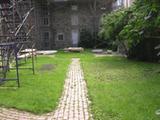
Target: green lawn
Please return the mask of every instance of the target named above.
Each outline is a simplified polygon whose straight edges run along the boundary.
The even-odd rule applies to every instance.
[[[83,60],[83,66],[85,73],[85,78],[87,82],[90,98],[92,102],[92,110],[95,120],[160,120],[160,115],[159,117],[154,114],[156,110],[160,109],[160,65],[158,64],[147,63],[132,61],[125,58],[117,57],[104,57],[100,58],[94,58],[87,61]]]
[[[39,114],[48,112],[53,110],[57,105],[58,99],[61,95],[63,89],[64,81],[66,76],[66,72],[68,68],[69,62],[70,64],[70,59],[64,59],[63,57],[51,56],[39,56],[36,63],[36,73],[37,74],[33,75],[31,70],[20,70],[20,81],[21,87],[16,89],[11,87],[7,89],[2,87],[0,89],[0,106],[17,108],[18,109],[32,112],[36,114]],[[16,86],[16,82],[8,82],[4,85],[7,86]],[[13,76],[12,74],[14,73],[12,70],[9,76]],[[26,64],[24,65],[27,66],[31,66],[27,64]],[[47,68],[43,67],[47,65]],[[48,68],[48,66],[53,66]]]
[[[87,85],[89,93],[90,100],[92,101],[91,107],[93,115],[95,120],[159,120],[158,116],[154,115],[156,110],[160,109],[160,65],[158,64],[139,62],[128,60],[126,58],[116,57],[104,57],[98,58],[94,57],[91,53],[87,52],[81,53],[66,53],[60,52],[54,56],[42,56],[38,58],[36,65],[36,75],[32,75],[32,71],[28,70],[20,70],[21,75],[20,76],[21,88],[10,88],[6,89],[2,88],[0,90],[0,106],[13,107],[18,109],[32,112],[36,114],[40,114],[48,112],[53,110],[57,105],[58,99],[61,95],[68,67],[72,58],[77,57],[81,58],[81,64],[85,74],[85,80],[87,81]],[[42,67],[47,64],[52,64],[53,70],[43,70]],[[5,84],[5,86],[16,85],[14,81],[9,83]]]
[[[15,108],[21,110],[28,111],[36,114],[40,114],[49,112],[54,110],[58,103],[58,102],[63,90],[64,82],[67,73],[68,67],[71,61],[71,58],[75,57],[79,57],[85,59],[83,60],[88,59],[89,56],[91,56],[90,53],[86,52],[84,54],[76,53],[71,54],[69,53],[59,52],[59,53],[54,56],[55,55],[43,56],[39,56],[38,58],[35,66],[36,70],[36,74],[34,75],[33,75],[31,70],[20,70],[20,81],[21,87],[19,88],[15,87],[17,86],[16,82],[8,82],[2,86],[0,86],[0,106],[6,107],[9,108]],[[30,68],[31,64],[29,60],[26,64],[22,64],[21,68],[22,67],[26,67],[29,66]],[[10,78],[14,76],[15,76],[15,72],[11,71],[8,75]],[[48,67],[49,65],[49,70],[45,69],[46,65]]]

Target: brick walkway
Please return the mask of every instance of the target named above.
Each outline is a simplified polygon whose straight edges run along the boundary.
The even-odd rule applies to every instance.
[[[50,113],[39,116],[34,115],[30,113],[20,111],[13,109],[0,108],[0,120],[89,120],[90,118],[89,110],[88,105],[87,90],[85,80],[84,82],[83,72],[80,66],[80,63],[78,58],[74,58],[73,60],[72,58],[72,62],[69,68],[69,70],[67,78],[65,82],[64,91],[61,99],[56,111],[54,111]]]

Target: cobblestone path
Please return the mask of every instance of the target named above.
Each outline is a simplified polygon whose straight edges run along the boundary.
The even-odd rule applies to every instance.
[[[65,81],[64,91],[59,104],[56,110],[50,113],[39,116],[31,114],[31,113],[24,112],[13,109],[0,108],[0,120],[89,120],[90,118],[89,109],[89,105],[88,107],[89,102],[87,96],[87,91],[86,84],[84,78],[82,68],[81,70],[80,62],[78,58],[73,58],[72,61],[71,65],[69,67],[69,71],[67,77]]]

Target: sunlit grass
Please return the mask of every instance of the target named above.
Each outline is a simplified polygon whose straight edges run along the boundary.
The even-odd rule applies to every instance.
[[[56,107],[58,103],[63,91],[64,82],[67,73],[68,67],[71,61],[71,58],[77,57],[82,58],[85,60],[87,60],[89,56],[93,56],[91,54],[87,52],[81,53],[65,53],[60,51],[59,53],[55,55],[43,56],[39,56],[35,65],[36,70],[36,74],[34,75],[32,74],[32,70],[27,70],[20,69],[20,83],[21,87],[17,89],[17,85],[16,81],[8,82],[7,82],[2,86],[0,88],[0,106],[11,108],[15,108],[21,110],[28,111],[36,114],[40,114],[49,112],[54,110]],[[15,70],[11,70],[7,76],[9,78],[15,78]],[[23,64],[22,63],[20,67],[31,67],[31,62],[27,60],[27,64]],[[47,65],[50,68],[47,70],[45,70]],[[20,62],[24,63],[24,61]]]
[[[80,58],[82,67],[84,71],[85,79],[86,80],[89,93],[89,97],[92,103],[91,106],[92,112],[95,120],[159,120],[160,118],[155,113],[156,110],[160,109],[160,65],[158,64],[140,62],[128,60],[126,58],[118,57],[103,57],[97,58],[93,56],[94,55],[87,51],[82,53],[68,53],[60,52],[54,56],[42,56],[38,57],[36,64],[36,73],[37,74],[33,75],[31,70],[20,70],[20,78],[21,88],[9,88],[5,89],[1,86],[0,93],[0,106],[12,108],[16,108],[22,110],[29,111],[36,114],[41,114],[46,112],[53,111],[57,105],[63,90],[64,81],[66,77],[67,70],[72,58]],[[3,86],[16,86],[16,82],[8,82]],[[50,64],[51,66],[48,71],[44,68]],[[14,72],[13,70],[8,76],[13,76]],[[22,67],[26,66],[31,65],[27,64],[23,64]]]
[[[36,70],[36,74],[34,75],[32,74],[32,70],[27,69],[29,70],[20,69],[20,88],[16,88],[17,84],[13,81],[11,82],[7,82],[2,86],[4,87],[0,87],[0,105],[6,107],[10,107],[32,112],[36,114],[39,114],[48,112],[53,110],[56,106],[63,89],[64,82],[69,63],[70,63],[70,59],[64,59],[59,57],[49,56],[39,56],[35,65]],[[50,65],[54,66],[53,69],[45,70],[41,70],[42,66],[47,64],[51,64]],[[9,79],[15,76],[15,72],[14,71],[10,71],[8,75]],[[24,64],[20,66],[22,67],[31,67],[31,63],[28,61],[26,62],[29,64]]]
[[[158,117],[155,113],[156,110],[160,109],[160,65],[158,64],[147,63],[132,61],[119,57],[104,57],[100,58],[95,58],[88,61],[83,60],[83,66],[85,73],[85,78],[87,82],[90,98],[92,102],[92,111],[95,119],[98,120],[159,120],[160,116]]]

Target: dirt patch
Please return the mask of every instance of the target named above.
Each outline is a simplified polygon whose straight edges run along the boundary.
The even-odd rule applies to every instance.
[[[55,65],[51,64],[43,64],[39,70],[42,71],[51,71],[51,70],[55,69]]]

